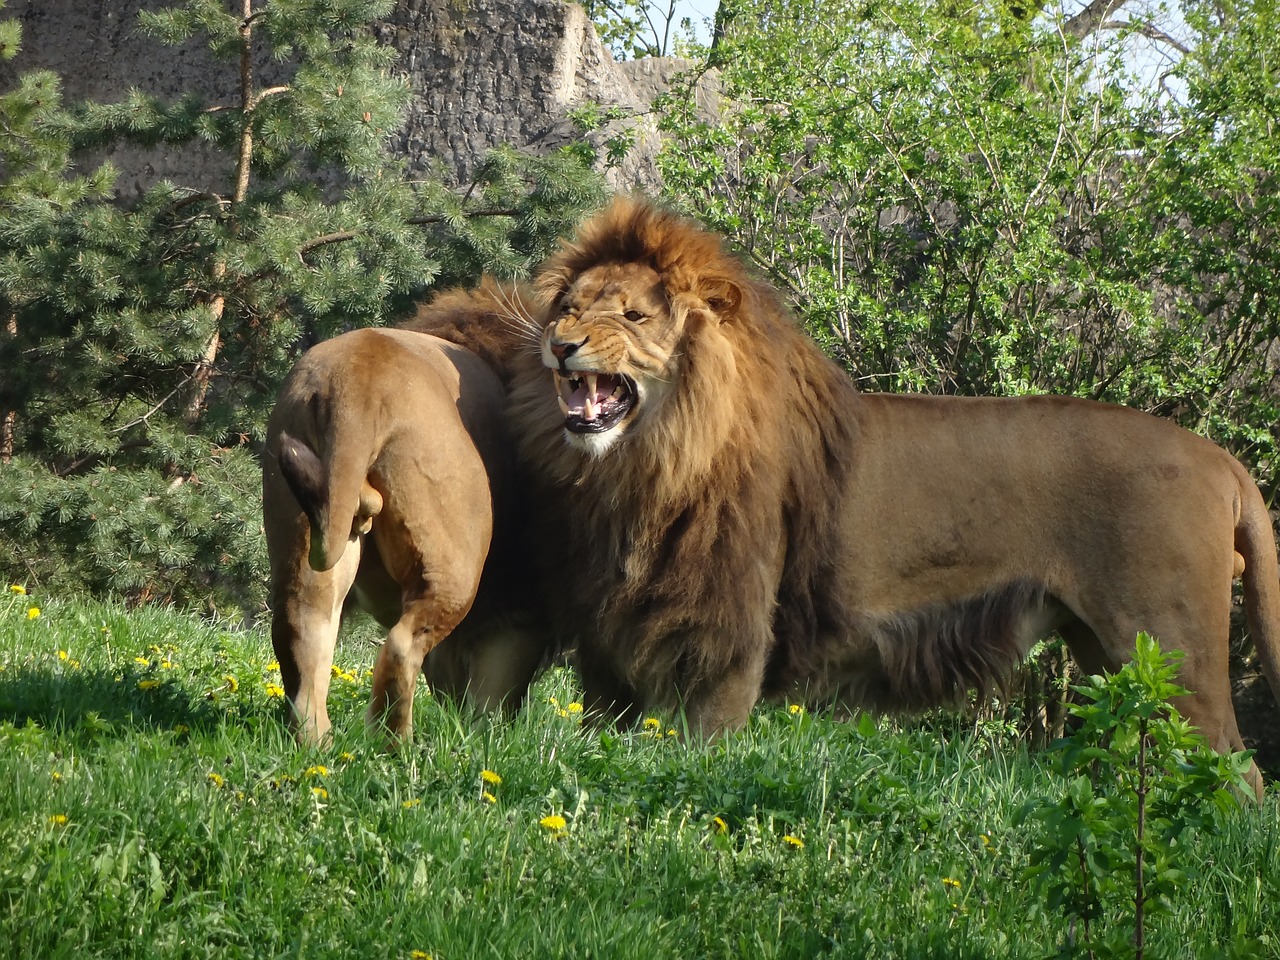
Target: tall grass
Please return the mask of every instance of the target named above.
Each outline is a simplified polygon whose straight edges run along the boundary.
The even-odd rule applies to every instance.
[[[687,746],[668,734],[671,717],[630,732],[584,729],[571,674],[554,669],[536,685],[527,708],[510,721],[482,719],[419,692],[414,745],[388,756],[361,727],[374,645],[367,634],[343,639],[333,691],[334,744],[322,750],[299,749],[287,735],[266,633],[211,625],[162,608],[136,611],[54,597],[29,619],[30,596],[0,602],[0,955],[16,957],[286,957],[497,958],[1046,957],[1068,942],[1066,921],[1042,908],[1022,876],[1028,860],[1018,808],[1056,789],[1045,762],[1008,737],[937,719],[925,724],[835,720],[785,708],[759,710],[745,731],[711,747]],[[1274,800],[1260,810],[1242,809],[1220,836],[1202,838],[1193,854],[1202,873],[1149,935],[1151,956],[1275,955],[1280,939],[1280,829]]]

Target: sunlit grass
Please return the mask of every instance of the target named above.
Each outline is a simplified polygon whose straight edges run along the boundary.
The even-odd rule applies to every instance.
[[[814,957],[1045,957],[1067,938],[1064,920],[1042,909],[1021,875],[1028,861],[1018,809],[1055,788],[1046,765],[1011,739],[960,731],[959,726],[836,721],[787,706],[758,711],[747,730],[713,747],[689,747],[674,735],[678,719],[656,715],[628,732],[583,728],[579,692],[569,671],[554,669],[537,684],[524,711],[508,721],[478,718],[419,689],[414,745],[390,756],[363,729],[374,634],[343,638],[333,688],[334,744],[320,750],[299,749],[286,734],[278,671],[265,632],[213,625],[163,609],[137,610],[10,592],[0,609],[0,952],[16,957],[413,957]],[[1279,926],[1280,834],[1274,801],[1261,811],[1242,810],[1222,836],[1206,838],[1197,852],[1201,876],[1153,931],[1154,947],[1169,956],[1219,956],[1231,949],[1275,952]]]

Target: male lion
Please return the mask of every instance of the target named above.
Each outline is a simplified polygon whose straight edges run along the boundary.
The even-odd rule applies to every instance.
[[[452,343],[406,331],[366,329],[344,334],[308,350],[286,379],[269,422],[264,470],[264,524],[271,563],[272,637],[297,736],[306,743],[322,740],[330,729],[326,700],[335,643],[344,606],[353,600],[390,630],[374,668],[370,717],[396,739],[411,734],[413,691],[423,664],[429,681],[487,708],[520,702],[543,655],[542,639],[521,620],[519,597],[526,579],[516,568],[510,445],[505,429],[503,386],[479,358]]]
[[[1260,494],[1244,468],[1214,443],[1133,409],[1063,397],[1000,399],[865,394],[791,322],[773,289],[749,276],[708,231],[643,202],[619,198],[543,266],[535,283],[545,302],[538,353],[511,348],[513,429],[522,455],[540,479],[545,529],[535,542],[552,556],[554,619],[576,646],[588,707],[629,719],[642,707],[682,705],[691,730],[708,735],[742,724],[758,698],[796,697],[884,709],[915,709],[960,701],[970,689],[986,693],[1022,659],[1035,641],[1056,629],[1086,671],[1118,668],[1144,629],[1185,654],[1180,677],[1192,693],[1179,705],[1218,750],[1242,748],[1229,690],[1227,637],[1233,574],[1242,563],[1249,623],[1273,690],[1279,692],[1280,587],[1273,534]]]

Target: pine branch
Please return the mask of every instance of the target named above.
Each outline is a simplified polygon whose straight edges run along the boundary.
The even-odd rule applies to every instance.
[[[298,248],[297,255],[305,264],[305,255],[321,247],[354,239],[368,232],[362,229],[353,229],[327,234],[305,242]],[[521,211],[511,208],[486,208],[481,210],[462,212],[467,219],[476,219],[484,217],[517,217]],[[407,218],[403,223],[410,225],[417,226],[437,224],[450,219],[442,214]],[[252,278],[259,279],[267,274],[261,271]]]
[[[120,434],[137,425],[147,423],[150,417],[157,412],[184,387],[190,382],[194,374],[184,378],[172,391],[159,401],[143,415],[119,427],[113,428],[110,432],[114,435]]]

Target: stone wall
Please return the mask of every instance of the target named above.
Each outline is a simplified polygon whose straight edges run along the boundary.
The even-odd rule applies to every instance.
[[[623,108],[631,117],[595,136],[612,134],[620,123],[632,128],[638,145],[622,168],[609,172],[615,187],[652,185],[656,177],[652,160],[659,140],[647,110],[674,74],[693,65],[674,59],[615,63],[580,6],[558,0],[400,0],[393,15],[376,27],[377,36],[400,51],[398,67],[409,75],[414,93],[405,124],[390,140],[416,172],[440,166],[455,182],[466,183],[485,150],[504,144],[546,152],[577,136],[568,111],[589,101]],[[0,16],[15,16],[23,22],[23,51],[8,65],[0,66],[0,89],[7,87],[16,73],[40,67],[62,74],[67,102],[89,99],[110,102],[122,98],[132,86],[165,99],[192,89],[207,99],[234,101],[238,73],[233,65],[216,63],[198,43],[172,49],[137,34],[137,11],[171,5],[176,0],[11,0]],[[193,151],[129,148],[118,148],[109,155],[123,172],[121,191],[129,194],[167,176],[211,186],[226,181],[228,160]],[[289,69],[261,57],[258,67],[261,83],[280,82]]]

